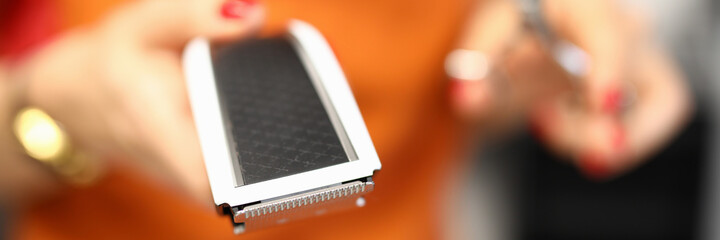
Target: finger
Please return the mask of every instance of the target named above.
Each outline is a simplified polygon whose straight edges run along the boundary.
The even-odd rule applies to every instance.
[[[203,36],[213,39],[222,39],[237,38],[252,32],[260,27],[264,17],[264,7],[255,0],[181,0],[177,1],[165,0],[147,0],[128,5],[110,18],[110,23],[117,27],[112,29],[120,29],[116,34],[125,34],[141,43],[164,46],[175,46],[182,45],[190,39],[197,36]]]
[[[620,117],[570,107],[566,104],[567,100],[556,99],[554,104],[544,106],[535,110],[533,114],[533,124],[536,134],[555,151],[570,157],[584,175],[593,180],[607,180],[635,168],[670,141],[683,125],[692,106],[687,88],[671,62],[657,50],[649,48],[635,53],[638,58],[629,77],[633,80],[637,93],[637,99],[632,110]]]
[[[538,38],[534,35],[526,32],[515,39],[513,46],[504,53],[501,61],[497,62],[495,67],[499,73],[492,83],[492,108],[486,110],[482,115],[487,115],[478,123],[482,124],[483,133],[493,134],[493,132],[501,133],[511,127],[517,126],[524,117],[534,106],[547,101],[556,96],[565,94],[573,90],[570,77],[543,47]]]
[[[592,110],[613,114],[617,114],[620,108],[623,92],[623,80],[626,62],[625,53],[627,49],[623,28],[622,18],[618,15],[619,11],[612,1],[597,0],[581,1],[551,0],[542,2],[546,19],[553,30],[562,38],[567,39],[587,52],[590,57],[591,68],[584,84],[584,89],[586,93],[586,99]]]
[[[566,96],[558,95],[546,98],[534,106],[530,113],[530,126],[533,133],[539,140],[560,156],[568,158],[572,158],[575,152],[583,138],[579,132],[581,120],[581,116],[578,111],[569,106]]]
[[[618,118],[605,114],[599,114],[579,108],[570,104],[571,96],[555,98],[547,103],[536,106],[532,114],[531,120],[533,133],[552,150],[577,165],[583,174],[592,180],[604,180],[616,173],[622,168],[621,163],[626,158],[626,135],[624,127]]]
[[[470,20],[455,50],[450,53],[446,60],[446,71],[450,78],[450,97],[451,103],[460,116],[472,119],[478,119],[484,110],[488,108],[492,100],[492,84],[489,79],[497,60],[511,41],[519,32],[521,20],[512,1],[502,0],[490,0],[476,6],[470,14]]]
[[[524,112],[531,106],[548,98],[567,93],[574,90],[571,76],[553,59],[551,54],[544,47],[539,39],[534,34],[526,33],[516,40],[514,46],[504,54],[504,59],[497,68],[502,70],[506,77],[503,81],[504,91],[501,93],[504,97],[521,106]]]
[[[632,79],[637,79],[634,83],[637,93],[637,97],[632,110],[626,113],[623,120],[627,134],[626,138],[627,150],[626,155],[616,166],[617,173],[628,171],[647,159],[670,141],[684,125],[692,109],[691,99],[683,78],[673,64],[658,48],[647,47],[635,54],[639,57],[633,66]]]
[[[165,59],[161,56],[156,56],[158,60],[157,64],[150,63],[146,66],[154,71],[143,71],[154,74],[136,77],[143,79],[143,87],[138,89],[134,93],[134,98],[127,101],[126,110],[140,136],[140,142],[147,151],[145,161],[160,161],[172,176],[173,185],[180,186],[202,201],[210,200],[209,186],[206,173],[203,165],[200,147],[192,118],[186,113],[187,104],[186,93],[183,85],[176,81],[182,77],[178,64],[166,64],[173,61],[174,55],[165,55]]]
[[[582,139],[579,139],[576,152],[574,155],[575,161],[582,173],[589,178],[595,180],[605,180],[620,172],[624,161],[627,161],[626,131],[624,125],[615,117],[607,115],[598,115],[592,113],[588,115],[597,115],[595,116],[584,116],[582,122],[578,123]]]

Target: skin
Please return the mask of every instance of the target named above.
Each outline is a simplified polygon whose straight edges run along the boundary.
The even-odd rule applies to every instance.
[[[65,33],[50,44],[39,50],[26,60],[10,68],[1,67],[0,96],[0,124],[7,127],[18,105],[32,105],[44,110],[64,126],[77,148],[92,156],[105,168],[118,164],[124,164],[145,172],[170,186],[186,192],[204,202],[209,202],[209,186],[202,162],[200,149],[188,103],[180,61],[182,46],[193,37],[204,36],[216,41],[241,38],[256,31],[263,20],[264,12],[262,5],[246,6],[241,15],[231,18],[221,15],[222,0],[192,0],[172,1],[152,0],[134,2],[118,9],[97,24]],[[12,206],[26,205],[51,193],[62,185],[50,171],[36,162],[26,158],[8,131],[1,131],[0,190],[3,202]]]
[[[479,82],[451,81],[458,89],[453,92],[451,102],[458,115],[484,132],[493,132],[528,118],[535,133],[548,147],[577,166],[588,177],[595,180],[611,179],[636,167],[670,140],[684,124],[692,109],[688,87],[676,66],[670,59],[651,39],[640,18],[626,13],[613,1],[593,0],[586,1],[558,0],[543,0],[542,10],[550,29],[560,37],[582,48],[590,57],[590,71],[579,79],[573,79],[556,64],[535,35],[522,29],[522,16],[514,1],[504,0],[488,0],[478,5],[472,15],[457,48],[476,50],[488,55],[497,74]],[[624,111],[617,107],[608,109],[608,100],[616,88],[621,93],[636,94],[634,103]]]

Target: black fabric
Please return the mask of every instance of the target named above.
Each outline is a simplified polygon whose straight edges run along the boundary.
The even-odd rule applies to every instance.
[[[348,162],[348,158],[314,87],[307,73],[290,43],[284,37],[275,39],[251,40],[227,46],[216,51],[214,58],[214,68],[224,112],[230,129],[231,141],[234,145],[234,153],[239,165],[245,185]]]
[[[703,174],[703,167],[708,160],[708,141],[712,126],[705,108],[701,107],[691,122],[672,143],[633,172],[608,182],[594,182],[582,177],[574,166],[565,163],[546,151],[535,139],[526,135],[518,139],[510,145],[520,163],[516,165],[524,175],[519,196],[521,239],[696,239],[700,214],[700,205]]]

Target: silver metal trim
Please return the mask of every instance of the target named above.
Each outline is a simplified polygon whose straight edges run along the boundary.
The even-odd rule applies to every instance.
[[[374,182],[369,182],[354,181],[350,183],[326,188],[280,199],[248,206],[238,211],[233,209],[233,222],[240,223],[251,221],[256,218],[271,214],[275,214],[294,209],[307,207],[316,204],[339,200],[350,197],[370,192],[374,189]]]

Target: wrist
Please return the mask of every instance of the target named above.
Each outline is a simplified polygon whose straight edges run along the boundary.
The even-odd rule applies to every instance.
[[[25,153],[24,157],[42,167],[63,182],[73,185],[87,185],[94,182],[99,175],[98,165],[91,155],[87,152],[77,148],[73,138],[68,133],[68,127],[74,126],[77,131],[78,124],[73,124],[73,111],[78,111],[68,107],[68,97],[73,95],[78,87],[77,75],[73,66],[79,62],[60,56],[85,56],[79,53],[74,55],[67,51],[79,48],[68,48],[74,44],[81,44],[83,39],[74,33],[65,36],[48,45],[14,68],[8,82],[10,90],[7,95],[10,99],[10,121],[13,140],[21,146],[20,150]]]
[[[16,101],[12,90],[12,86],[7,69],[4,64],[0,63],[0,127],[3,131],[0,131],[0,142],[5,143],[12,139],[11,122],[13,111]],[[8,149],[7,143],[2,145],[3,149]]]
[[[6,65],[0,64],[0,130],[0,173],[0,204],[12,207],[26,205],[51,193],[59,186],[53,175],[40,164],[28,158],[13,133],[12,126],[12,121],[20,103],[19,94],[16,87],[17,81],[13,80]]]

